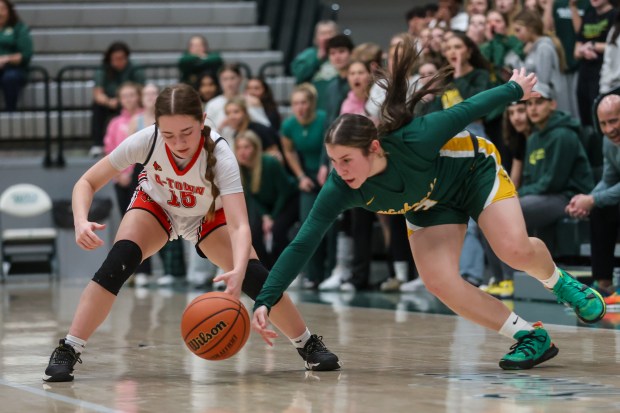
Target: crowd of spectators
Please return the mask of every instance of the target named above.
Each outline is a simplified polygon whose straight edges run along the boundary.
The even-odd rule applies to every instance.
[[[611,176],[616,160],[613,121],[614,100],[605,113],[605,176],[597,186],[583,137],[599,118],[593,104],[599,95],[617,91],[620,86],[620,15],[614,0],[495,0],[439,0],[437,4],[415,7],[406,13],[402,32],[396,33],[385,48],[375,43],[357,44],[332,21],[320,21],[315,28],[313,45],[295,57],[289,68],[297,83],[290,97],[292,115],[283,119],[268,83],[260,77],[246,78],[238,62],[225,62],[217,51],[210,50],[206,37],[193,35],[178,61],[179,81],[195,86],[204,102],[208,125],[219,132],[235,150],[242,172],[255,248],[266,266],[273,264],[293,233],[295,226],[307,217],[330,168],[322,141],[328,125],[342,113],[363,114],[378,124],[385,90],[372,79],[377,70],[390,70],[402,42],[416,42],[419,62],[410,76],[410,94],[443,69],[452,72],[442,93],[427,95],[415,109],[417,115],[448,108],[484,90],[506,82],[513,69],[524,67],[537,75],[540,97],[501,108],[467,126],[471,133],[491,140],[499,149],[505,169],[518,189],[528,229],[532,234],[551,226],[569,215],[584,218],[600,204],[605,213],[618,212],[618,197],[587,195],[617,184]],[[355,290],[370,289],[411,291],[421,287],[409,249],[403,217],[379,216],[360,209],[346,212],[321,243],[298,280],[304,288]],[[153,115],[147,110],[157,86],[145,84],[144,74],[132,66],[130,48],[125,42],[113,42],[104,53],[100,69],[96,72],[92,111],[92,157],[108,152],[134,131],[153,123]],[[27,27],[19,20],[9,0],[0,0],[0,77],[6,110],[15,110],[19,88],[24,85],[32,47]],[[466,236],[461,263],[462,276],[475,285],[487,284],[488,265],[496,261],[472,219]],[[510,296],[512,269],[499,265],[491,269],[496,282],[483,287],[495,295]],[[377,244],[386,258],[388,279],[372,284],[369,264]],[[135,172],[127,171],[115,181],[120,206],[123,212],[135,183]],[[193,262],[189,271],[211,276],[189,276],[195,285],[203,285],[213,274]],[[610,290],[608,263],[597,274],[603,289]],[[381,235],[382,242],[373,242],[373,235]],[[137,277],[139,284],[147,284],[146,277]]]

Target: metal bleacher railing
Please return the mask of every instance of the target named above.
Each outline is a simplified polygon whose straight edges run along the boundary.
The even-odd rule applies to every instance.
[[[46,69],[34,66],[29,68],[28,84],[22,92],[17,112],[7,113],[0,113],[0,140],[3,148],[21,149],[31,149],[40,148],[44,150],[43,163],[44,167],[63,167],[65,163],[65,149],[69,146],[87,147],[90,143],[92,107],[92,95],[95,73],[101,65],[69,65],[61,68],[55,79],[51,79]],[[178,82],[180,75],[176,62],[167,64],[150,64],[136,65],[133,70],[143,72],[146,82],[153,82],[161,88]],[[288,89],[284,83],[272,80],[272,85],[282,99],[287,99]],[[268,68],[282,66],[282,62],[269,62],[260,68],[260,73],[269,76]],[[244,63],[239,63],[245,77],[249,78],[253,74],[250,66]],[[278,70],[271,75],[281,74],[282,70]]]
[[[57,94],[56,109],[58,121],[57,126],[57,141],[56,166],[64,166],[64,150],[67,143],[72,142],[84,142],[90,138],[91,128],[90,124],[91,120],[92,92],[94,85],[94,75],[101,65],[70,65],[60,69],[56,80]],[[132,70],[142,72],[147,83],[153,83],[162,88],[177,83],[181,77],[176,62],[166,64],[148,64],[136,65]],[[246,63],[239,63],[246,77],[250,77],[252,73],[251,68]]]
[[[0,113],[0,140],[4,147],[13,149],[22,147],[26,145],[36,144],[37,148],[43,145],[45,153],[43,162],[45,166],[51,166],[53,162],[51,155],[51,132],[50,75],[44,67],[30,66],[28,70],[28,76],[27,85],[22,92],[18,105],[17,111]]]

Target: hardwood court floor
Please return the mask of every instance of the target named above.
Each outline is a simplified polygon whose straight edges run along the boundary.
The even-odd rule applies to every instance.
[[[288,341],[280,336],[274,348],[269,348],[253,333],[243,351],[227,361],[207,362],[189,353],[180,338],[178,321],[185,306],[197,293],[123,289],[110,317],[89,342],[73,383],[43,383],[41,378],[51,351],[68,329],[82,286],[41,284],[29,285],[15,282],[1,286],[0,339],[0,412],[188,412],[205,413],[248,412],[326,413],[339,412],[469,412],[534,413],[620,411],[620,382],[617,377],[620,357],[620,334],[613,329],[576,327],[573,315],[554,305],[539,311],[538,317],[550,322],[548,315],[557,310],[571,325],[546,324],[561,352],[556,358],[532,370],[517,372],[503,372],[496,364],[512,343],[506,339],[452,315],[411,312],[413,308],[444,312],[436,301],[422,295],[411,296],[371,294],[365,300],[374,301],[383,309],[357,307],[363,300],[337,293],[319,294],[293,293],[312,331],[323,336],[328,347],[339,354],[345,365],[340,372],[305,372],[301,359]]]

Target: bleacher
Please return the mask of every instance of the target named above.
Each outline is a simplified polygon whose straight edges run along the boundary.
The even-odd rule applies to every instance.
[[[19,112],[12,114],[0,113],[0,144],[5,147],[20,149],[39,146],[49,139],[54,145],[60,135],[69,146],[86,149],[90,144],[89,136],[94,69],[100,65],[103,53],[110,43],[117,40],[123,40],[131,47],[133,64],[146,67],[147,80],[163,86],[177,82],[179,78],[176,62],[185,49],[190,35],[201,34],[207,38],[211,50],[220,52],[225,61],[243,63],[247,75],[265,74],[285,117],[289,113],[287,105],[294,82],[293,78],[284,76],[283,51],[271,50],[272,40],[269,26],[257,24],[259,11],[257,1],[213,1],[175,2],[155,0],[145,1],[98,0],[85,2],[67,1],[62,2],[18,0],[15,4],[17,13],[31,27],[34,49],[29,83],[23,91],[19,103]]]

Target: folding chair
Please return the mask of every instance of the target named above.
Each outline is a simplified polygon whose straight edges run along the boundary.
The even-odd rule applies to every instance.
[[[52,225],[51,209],[53,205],[48,194],[42,189],[35,185],[22,183],[10,186],[0,195],[0,282],[4,282],[12,268],[21,266],[28,263],[35,263],[42,264],[46,271],[25,271],[29,273],[49,273],[51,278],[55,276],[55,267],[57,230]]]

